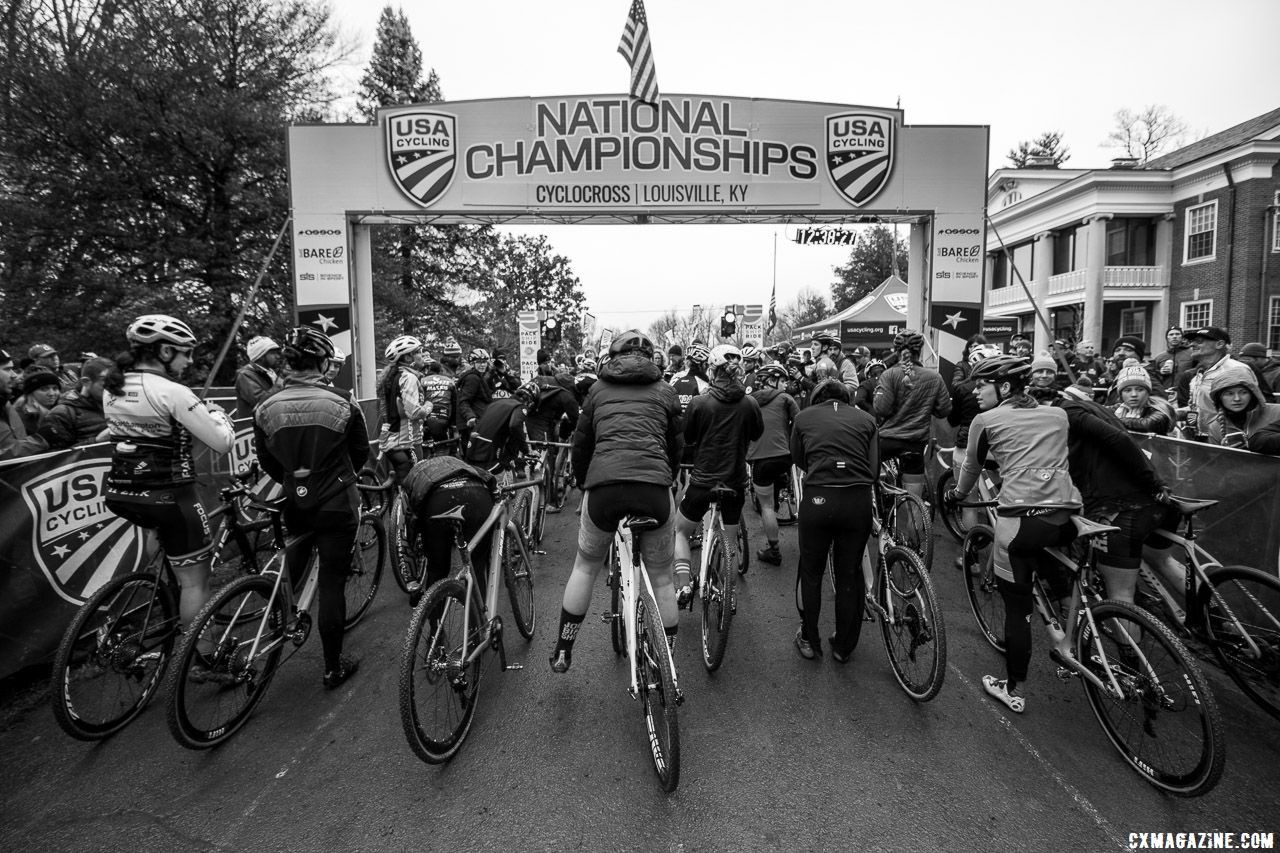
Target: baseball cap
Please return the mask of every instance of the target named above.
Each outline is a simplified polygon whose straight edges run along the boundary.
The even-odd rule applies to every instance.
[[[1192,330],[1186,333],[1185,337],[1193,339],[1196,338],[1203,338],[1230,343],[1231,339],[1229,334],[1222,327],[1209,326]]]
[[[47,344],[36,344],[31,346],[28,352],[28,356],[33,360],[51,355],[57,354],[58,350]]]
[[[1266,347],[1262,343],[1252,342],[1245,345],[1240,352],[1240,356],[1255,357],[1266,357],[1267,353]]]

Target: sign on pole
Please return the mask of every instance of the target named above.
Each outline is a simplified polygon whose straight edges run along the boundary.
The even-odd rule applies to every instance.
[[[537,351],[540,345],[540,312],[535,310],[523,310],[518,313],[519,335],[520,375],[522,380],[528,380],[536,374],[536,361]]]

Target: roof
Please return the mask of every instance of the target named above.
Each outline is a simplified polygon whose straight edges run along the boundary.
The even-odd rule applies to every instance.
[[[1268,138],[1280,135],[1280,107],[1227,129],[1149,161],[1140,168],[1147,170],[1163,170],[1176,168],[1243,144],[1265,134],[1271,130],[1277,131]]]
[[[836,314],[819,321],[795,329],[793,334],[799,335],[802,333],[830,329],[837,334],[840,321],[854,319],[864,322],[887,322],[892,321],[905,322],[908,287],[904,281],[895,275],[891,275],[874,290],[862,299]]]

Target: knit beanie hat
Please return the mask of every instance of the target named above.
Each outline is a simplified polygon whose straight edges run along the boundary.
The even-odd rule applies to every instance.
[[[1122,390],[1131,385],[1141,385],[1149,392],[1153,389],[1150,377],[1146,369],[1140,366],[1131,366],[1121,370],[1117,376],[1115,386],[1117,390]]]
[[[1115,341],[1115,348],[1125,344],[1132,347],[1135,351],[1139,359],[1144,359],[1146,356],[1146,346],[1145,341],[1135,336],[1122,336]]]

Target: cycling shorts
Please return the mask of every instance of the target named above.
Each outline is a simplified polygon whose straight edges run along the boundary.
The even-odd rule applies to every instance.
[[[759,459],[752,462],[752,476],[753,484],[756,489],[768,489],[774,487],[784,487],[788,485],[791,466],[791,460],[789,456],[779,456]]]
[[[1176,529],[1180,516],[1176,508],[1152,501],[1148,504],[1118,511],[1091,514],[1092,519],[1121,528],[1106,535],[1106,562],[1118,568],[1139,569],[1144,544],[1159,549],[1169,548],[1172,543],[1153,532],[1159,528]]]
[[[690,483],[680,504],[680,513],[687,521],[698,522],[710,508],[712,492],[711,487]],[[734,494],[723,499],[719,505],[724,525],[738,525],[741,520],[741,514],[745,499],[745,489],[741,487],[735,489]]]
[[[924,457],[925,441],[907,440],[883,437],[879,439],[880,458],[882,462],[891,458],[899,458],[900,472],[907,475],[921,475],[925,474],[924,463]]]
[[[166,555],[171,559],[188,556],[208,546],[212,538],[207,515],[198,498],[195,483],[191,483],[167,489],[151,488],[135,492],[125,489],[108,488],[105,498],[106,507],[120,517],[140,527],[155,529]]]
[[[586,558],[593,561],[601,561],[605,558],[619,522],[627,515],[646,516],[656,519],[661,525],[657,529],[640,534],[642,557],[650,570],[670,570],[674,558],[673,547],[673,500],[669,487],[645,483],[611,483],[591,488],[584,494],[577,550]]]

